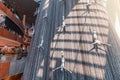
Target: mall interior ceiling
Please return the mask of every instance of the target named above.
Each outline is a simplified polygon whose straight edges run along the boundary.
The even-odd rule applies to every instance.
[[[35,24],[36,15],[35,17],[34,13],[39,6],[40,5],[33,0],[4,0],[5,5],[10,9],[16,14],[18,15],[21,20],[23,19],[23,15],[26,15],[26,20],[25,21],[27,25],[30,25]]]

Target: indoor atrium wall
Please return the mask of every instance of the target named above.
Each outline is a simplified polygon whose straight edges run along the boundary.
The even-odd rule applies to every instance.
[[[108,13],[108,15],[111,21],[111,23],[114,27],[115,31],[116,29],[117,36],[119,36],[119,41],[120,39],[120,0],[107,0],[107,5],[106,5]]]
[[[87,4],[88,0],[63,0],[65,1],[64,6],[65,4],[65,18],[64,22],[66,23],[65,29],[61,27],[63,23],[62,19],[63,13],[63,5],[62,0],[41,0],[40,8],[40,12],[37,17],[35,28],[35,32],[31,43],[30,51],[28,55],[24,72],[23,76],[23,80],[120,80],[120,68],[119,64],[120,60],[120,44],[117,32],[115,29],[117,24],[115,20],[116,20],[116,15],[114,15],[119,13],[116,9],[113,9],[117,12],[113,13],[109,13],[112,11],[110,11],[113,7],[111,8],[109,7],[113,5],[109,3],[109,1],[113,1],[112,4],[114,1],[114,6],[119,3],[115,4],[114,0],[112,0],[106,1],[108,2],[92,5],[91,4],[90,9],[91,10],[87,9]],[[97,48],[93,48],[92,41],[93,43],[92,35],[93,31],[97,31],[98,39],[102,42],[111,44],[111,46],[100,46]],[[61,51],[65,52],[64,53],[65,61],[65,67],[73,73],[71,73],[62,71],[61,69],[55,71],[53,70],[61,65]],[[102,5],[106,3],[107,3],[106,7]],[[97,53],[97,50],[94,49],[99,49]],[[94,0],[89,1],[94,2]],[[90,52],[91,48],[93,50]]]

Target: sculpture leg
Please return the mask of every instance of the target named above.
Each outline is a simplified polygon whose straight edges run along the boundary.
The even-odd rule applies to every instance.
[[[61,68],[61,67],[62,66],[58,67],[51,71],[53,71],[53,72]]]
[[[64,69],[62,72],[62,80],[64,80]]]
[[[105,52],[107,51],[101,48],[97,48],[100,50]]]
[[[94,47],[90,49],[88,53],[92,53],[90,52],[95,49],[95,47]]]
[[[102,44],[107,46],[111,46],[111,44],[103,43]]]
[[[68,71],[69,73],[73,73],[65,67],[64,66],[65,71]]]

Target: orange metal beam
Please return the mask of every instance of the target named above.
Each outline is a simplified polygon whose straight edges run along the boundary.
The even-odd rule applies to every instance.
[[[0,62],[0,80],[3,79],[9,75],[9,70],[10,62]]]
[[[0,3],[0,10],[2,10],[6,15],[8,17],[20,28],[23,32],[24,34],[24,30],[22,22],[16,18],[12,12],[1,2]]]
[[[23,43],[23,41],[22,37],[19,37],[19,35],[16,35],[12,33],[5,29],[0,28],[0,43],[1,45],[8,44],[9,46],[9,43],[12,47],[12,45],[15,46],[13,45],[18,45],[22,43]]]

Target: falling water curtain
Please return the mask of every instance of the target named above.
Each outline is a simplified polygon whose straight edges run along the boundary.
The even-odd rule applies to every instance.
[[[45,74],[43,75],[44,72],[42,72],[47,70],[44,66],[45,63],[46,65],[46,62],[48,58],[47,58],[49,54],[50,41],[49,41],[51,37],[51,30],[50,25],[52,24],[48,22],[53,20],[50,20],[50,15],[51,11],[49,11],[49,9],[50,5],[49,7],[50,1],[48,0],[41,0],[41,1],[40,5],[41,3],[39,10],[40,8],[40,12],[37,16],[35,27],[35,32],[32,39],[31,44],[31,45],[27,59],[25,68],[24,73],[22,79],[23,80],[45,80],[46,77],[42,77],[46,75],[47,77],[47,74]],[[41,47],[39,47],[39,43],[40,45],[42,41],[43,38],[44,43],[43,41],[42,47],[45,49],[41,49]],[[41,72],[43,73],[40,73]]]
[[[57,28],[62,26],[62,7],[61,0],[42,0],[41,3],[40,12],[37,17],[35,29],[35,32],[32,39],[29,55],[28,55],[24,72],[23,76],[23,80],[53,80],[51,79],[57,80],[61,80],[61,70],[58,70],[53,73],[52,70],[61,65],[61,56],[60,51],[64,50],[65,63],[65,67],[71,71],[72,71],[72,75],[66,71],[65,72],[64,76],[65,80],[119,80],[119,64],[118,66],[119,60],[117,56],[119,53],[119,45],[114,46],[115,44],[119,43],[114,35],[115,35],[114,30],[113,30],[108,17],[105,7],[99,2],[94,5],[88,5],[88,0],[64,0],[65,2],[65,24],[66,22],[65,31],[62,35],[62,31]],[[89,52],[92,47],[93,47],[92,40],[92,32],[95,30],[97,33],[98,38],[101,42],[113,44],[112,45],[112,46],[98,46],[104,50],[98,50],[98,52],[97,53],[94,49],[90,52]],[[38,46],[41,42],[42,36],[44,41],[42,47],[43,45],[44,49],[39,48]],[[45,7],[47,2],[49,3],[49,6]],[[47,18],[44,19],[44,17],[47,12]],[[89,1],[94,3],[94,0]],[[116,40],[113,40],[112,37],[116,39]],[[44,31],[44,36],[43,34]]]

